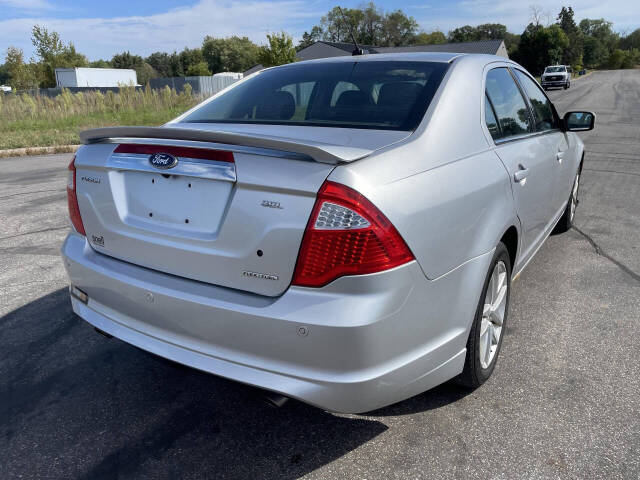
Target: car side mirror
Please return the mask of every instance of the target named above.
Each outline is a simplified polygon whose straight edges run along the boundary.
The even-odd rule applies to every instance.
[[[595,113],[586,111],[571,111],[566,113],[563,119],[564,131],[588,131],[593,129],[595,125]]]

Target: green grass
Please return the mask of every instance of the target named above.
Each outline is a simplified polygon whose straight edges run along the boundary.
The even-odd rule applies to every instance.
[[[200,100],[193,96],[189,89],[179,93],[167,88],[159,91],[147,89],[143,90],[123,89],[118,93],[108,92],[104,94],[97,92],[88,92],[73,94],[67,91],[57,97],[53,98],[24,95],[0,95],[0,150],[16,148],[67,145],[80,143],[78,132],[91,128],[121,125],[160,125],[174,118],[196,104]]]

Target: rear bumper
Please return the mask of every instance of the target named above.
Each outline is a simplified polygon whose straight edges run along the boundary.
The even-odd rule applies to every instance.
[[[467,335],[492,253],[475,258],[435,281],[426,280],[416,261],[386,272],[358,277],[344,277],[321,289],[291,287],[278,298],[265,297],[192,281],[136,266],[96,253],[82,236],[71,232],[61,249],[70,282],[89,294],[87,305],[72,297],[73,310],[83,319],[102,330],[135,346],[183,364],[224,377],[284,394],[331,411],[364,412],[405,399],[435,386],[457,375],[463,368]]]

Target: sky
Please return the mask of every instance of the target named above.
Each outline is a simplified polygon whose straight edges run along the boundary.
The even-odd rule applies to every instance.
[[[33,25],[37,24],[60,33],[65,42],[73,42],[77,49],[91,60],[111,58],[114,54],[127,50],[135,54],[146,56],[155,51],[171,51],[200,46],[205,36],[224,37],[234,35],[247,36],[259,44],[264,44],[267,33],[284,30],[297,40],[337,3],[323,0],[243,0],[239,1],[211,0],[96,0],[0,0],[0,62],[4,61],[6,50],[10,45],[22,48],[27,59],[34,55],[29,34]],[[400,8],[418,21],[420,28],[426,31],[441,30],[447,33],[450,29],[467,24],[504,23],[512,33],[521,33],[530,21],[530,5],[536,4],[549,14],[548,19],[553,23],[562,3],[555,0],[431,0],[427,1],[407,0],[403,3],[391,0],[379,0],[374,2],[386,12]],[[604,18],[613,22],[615,31],[626,33],[640,27],[640,0],[573,0],[571,4],[577,21],[583,18]],[[363,4],[362,0],[355,1],[343,0],[339,5],[353,8]]]

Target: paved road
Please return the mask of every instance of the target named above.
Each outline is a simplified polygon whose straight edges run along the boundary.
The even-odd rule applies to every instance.
[[[475,392],[464,393],[449,384],[366,416],[333,415],[294,401],[278,411],[264,406],[253,389],[165,362],[114,339],[108,341],[71,315],[63,269],[57,252],[66,228],[65,171],[68,155],[0,160],[0,478],[294,478],[306,475],[310,478],[639,478],[640,468],[640,151],[640,71],[600,72],[575,82],[570,90],[550,93],[561,111],[583,107],[598,112],[598,130],[584,135],[588,147],[576,230],[550,239],[514,286],[510,321],[498,368],[489,382]]]

